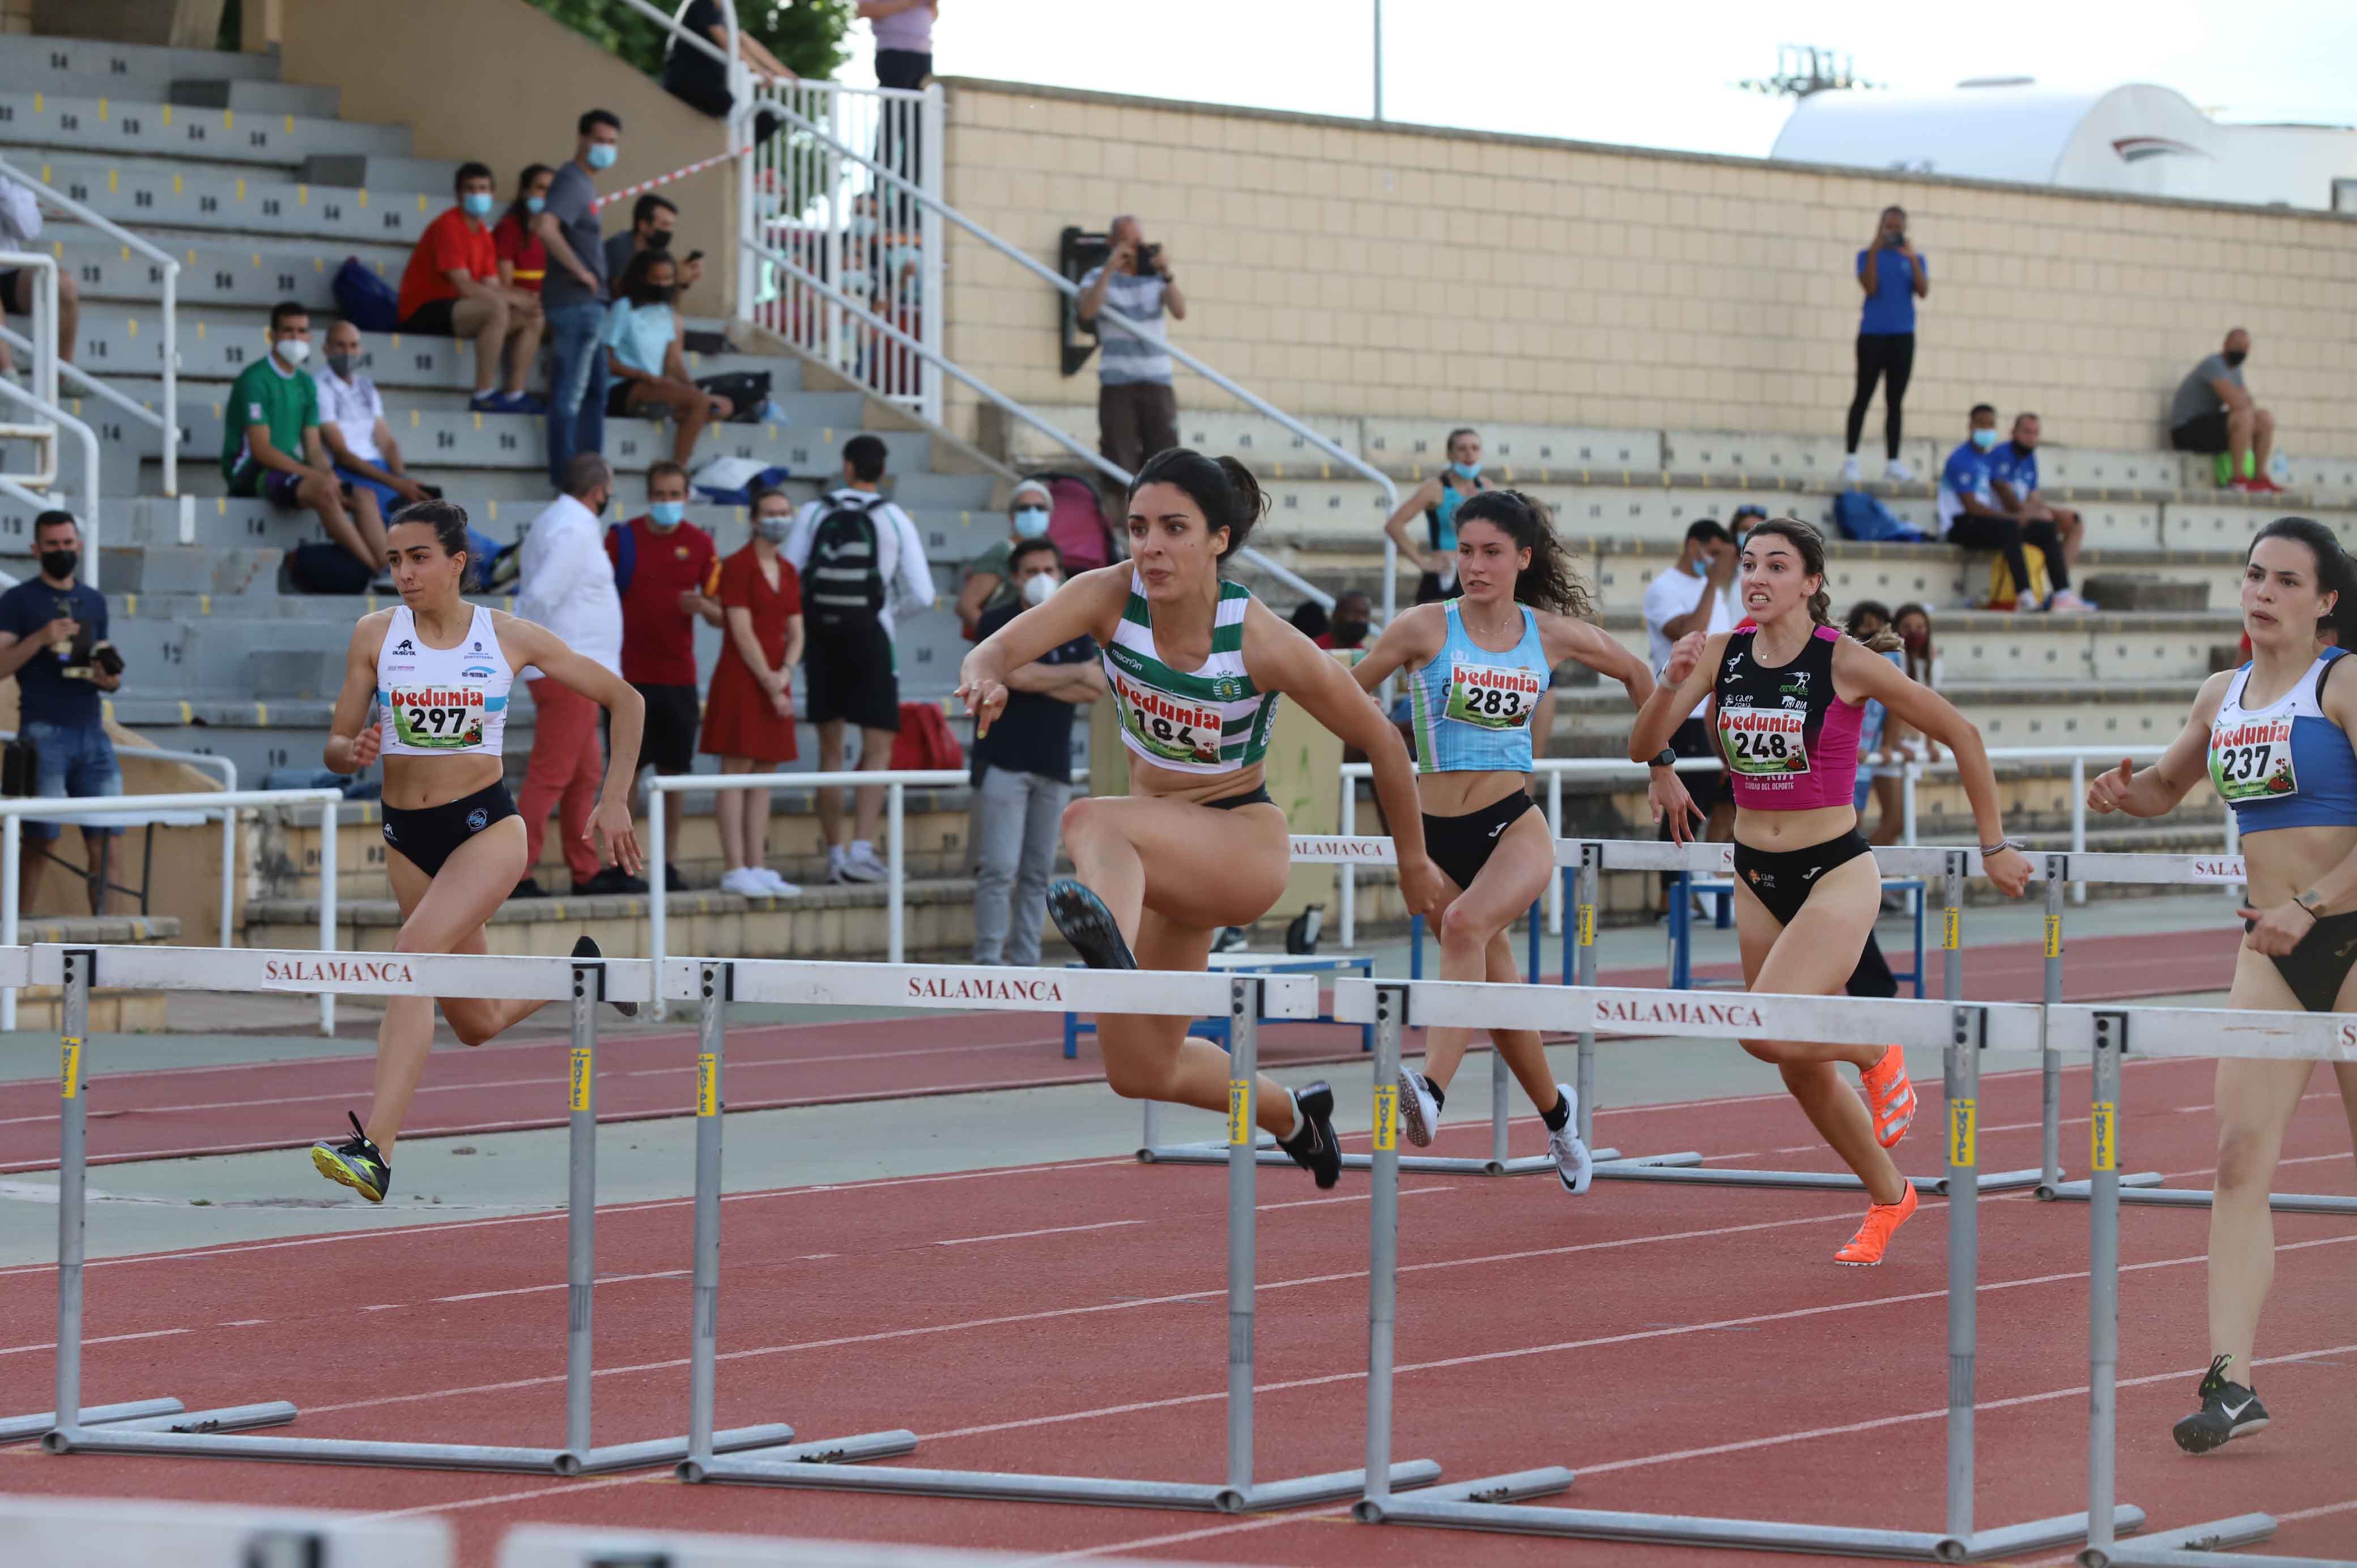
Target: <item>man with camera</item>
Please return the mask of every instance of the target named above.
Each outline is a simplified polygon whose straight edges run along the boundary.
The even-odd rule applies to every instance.
[[[1133,475],[1151,454],[1178,445],[1172,361],[1165,347],[1166,317],[1183,321],[1188,312],[1163,245],[1145,243],[1137,218],[1123,214],[1109,225],[1107,259],[1082,277],[1076,312],[1082,325],[1099,333],[1100,451],[1110,461]],[[1143,334],[1109,322],[1098,327],[1099,312],[1108,305],[1126,319],[1140,324]]]
[[[122,794],[122,776],[103,720],[101,693],[120,688],[123,660],[107,639],[108,618],[104,596],[77,580],[81,550],[81,530],[72,513],[54,509],[40,514],[33,526],[40,575],[0,595],[0,677],[15,675],[19,694],[18,746],[33,748],[31,793],[40,798],[111,797]],[[26,819],[18,894],[20,910],[28,910],[61,823]],[[91,823],[81,828],[88,856],[87,880],[92,914],[104,914],[112,836],[118,830]],[[10,779],[11,794],[26,788],[21,777]]]

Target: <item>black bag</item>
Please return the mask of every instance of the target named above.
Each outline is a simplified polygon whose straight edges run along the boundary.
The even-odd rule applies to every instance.
[[[316,541],[296,545],[288,559],[291,576],[296,592],[323,595],[358,595],[367,592],[375,574],[338,544]]]
[[[833,507],[819,521],[813,534],[803,586],[805,611],[813,628],[839,636],[881,629],[880,612],[886,601],[877,526],[871,509],[883,499],[869,495],[861,500],[839,496],[820,503]]]
[[[21,734],[0,748],[0,796],[14,798],[30,798],[38,793],[38,750],[30,740]]]
[[[699,379],[696,383],[699,389],[710,394],[727,398],[732,402],[733,412],[727,423],[762,423],[764,408],[770,399],[772,379],[770,371],[761,371],[726,372]]]

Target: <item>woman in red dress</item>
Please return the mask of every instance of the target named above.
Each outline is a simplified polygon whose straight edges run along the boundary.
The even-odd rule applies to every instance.
[[[792,503],[780,490],[761,489],[752,499],[754,538],[720,565],[718,596],[724,614],[724,642],[707,695],[700,744],[701,752],[718,757],[724,775],[771,768],[798,757],[790,681],[803,649],[803,626],[798,574],[779,549],[792,524]],[[717,792],[716,810],[726,869],[720,884],[722,890],[747,896],[791,896],[800,889],[766,866],[769,790],[741,788]]]

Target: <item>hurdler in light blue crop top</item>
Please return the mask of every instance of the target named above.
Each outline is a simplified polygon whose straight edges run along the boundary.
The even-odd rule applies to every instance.
[[[1461,600],[1445,601],[1447,636],[1437,657],[1410,676],[1410,692],[1419,772],[1502,771],[1527,773],[1533,768],[1532,714],[1549,687],[1551,673],[1534,610],[1520,605],[1523,635],[1512,650],[1499,653],[1481,648],[1469,636],[1459,614]]]

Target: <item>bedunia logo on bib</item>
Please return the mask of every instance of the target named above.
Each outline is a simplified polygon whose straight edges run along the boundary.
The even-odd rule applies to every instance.
[[[1115,682],[1124,726],[1135,744],[1149,756],[1175,762],[1214,764],[1220,761],[1223,718],[1220,707],[1180,698],[1121,679]]]
[[[1546,688],[1546,673],[1528,669],[1458,663],[1452,667],[1448,694],[1444,709],[1444,717],[1489,730],[1503,731],[1524,726]]]

